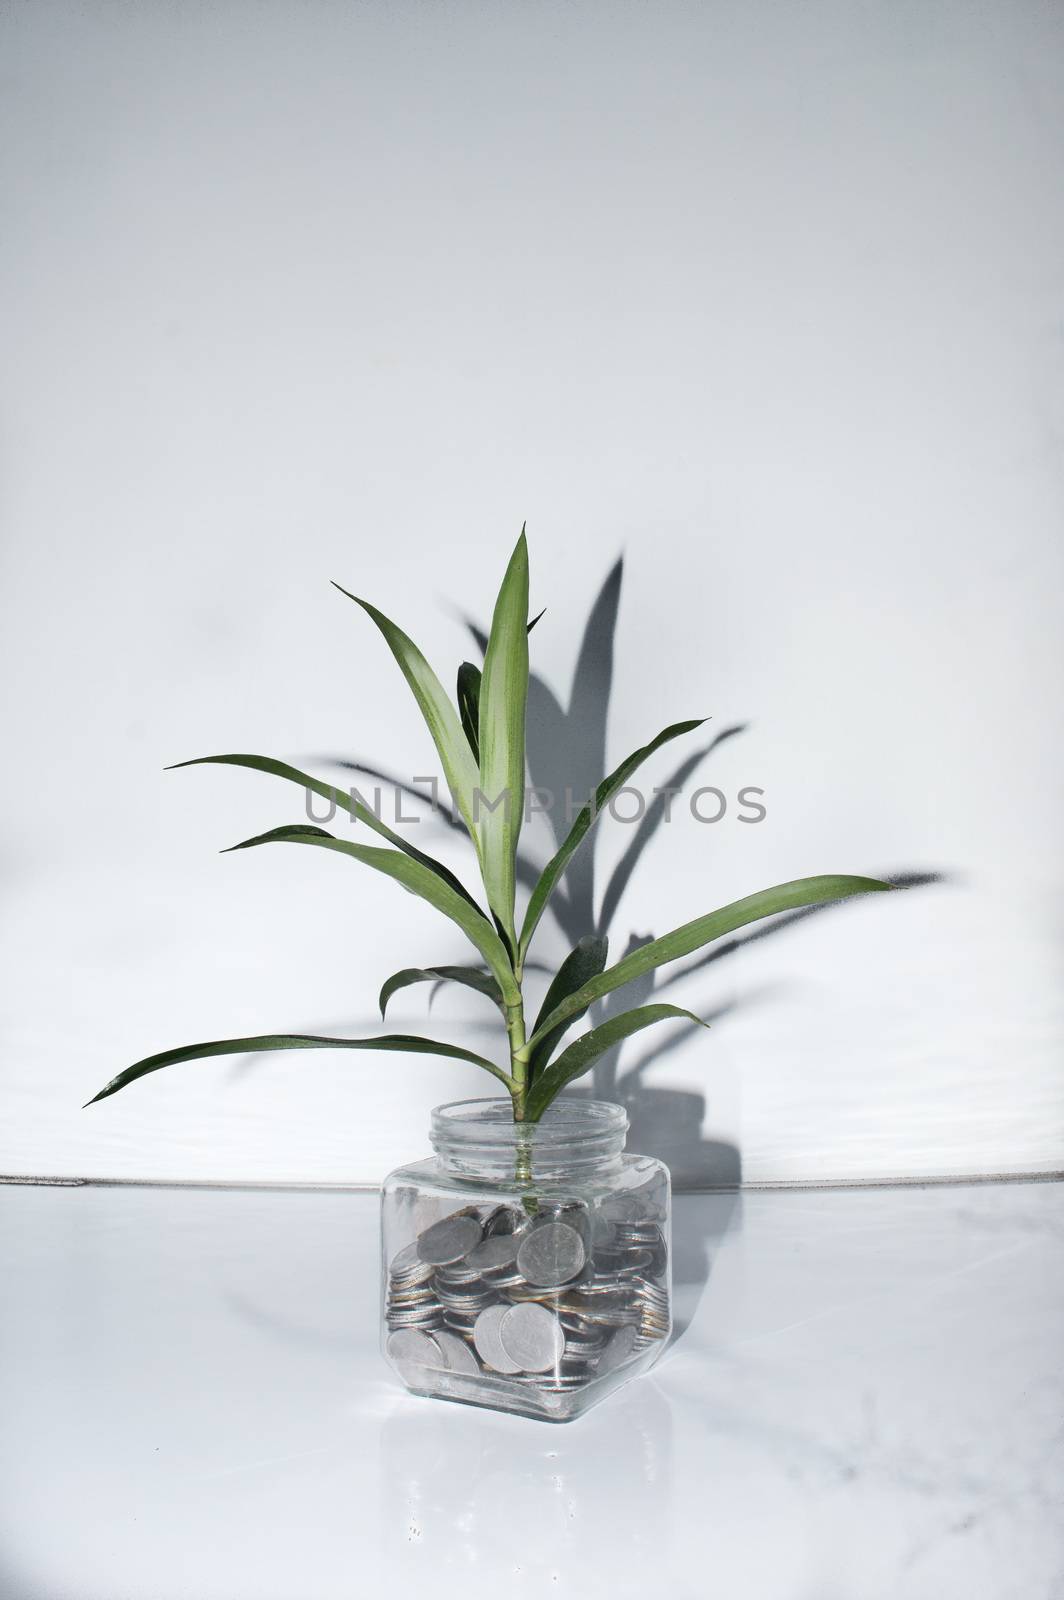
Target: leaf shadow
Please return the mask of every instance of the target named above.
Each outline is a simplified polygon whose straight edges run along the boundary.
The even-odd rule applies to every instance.
[[[712,1255],[719,1239],[741,1227],[742,1154],[737,1142],[702,1134],[711,1101],[708,1092],[654,1085],[652,1070],[690,1042],[700,1031],[694,1023],[652,1031],[652,1041],[626,1070],[621,1070],[624,1042],[598,1060],[590,1076],[590,1087],[571,1092],[622,1103],[629,1117],[629,1149],[664,1160],[678,1191],[715,1193],[714,1205],[677,1205],[674,1216],[673,1259],[677,1335],[687,1325],[708,1280]],[[529,776],[533,784],[559,798],[568,786],[585,799],[610,769],[606,743],[624,568],[622,556],[609,569],[588,615],[566,705],[537,673],[530,676],[528,731]],[[682,788],[706,760],[749,729],[747,721],[731,723],[679,763],[638,822],[631,839],[613,869],[596,911],[596,856],[600,819],[562,878],[565,895],[554,895],[549,908],[569,948],[585,935],[609,936],[615,932],[624,893],[667,815],[667,790]],[[592,1026],[649,1001],[687,978],[715,974],[715,964],[757,941],[775,938],[810,917],[842,911],[843,901],[778,916],[712,949],[675,973],[670,969],[643,976],[592,1009],[588,1019]],[[749,990],[741,997],[690,1007],[712,1025],[772,1000],[786,986],[775,984]],[[943,872],[901,869],[879,875],[900,887],[917,888],[950,881]],[[560,844],[572,819],[556,804],[551,819],[555,840]],[[629,932],[626,954],[653,937]],[[470,624],[474,638],[483,642],[483,631]]]
[[[693,1023],[654,1032],[653,1041],[627,1070],[620,1070],[624,1043],[602,1057],[593,1068],[589,1085],[569,1092],[619,1102],[629,1114],[629,1149],[665,1161],[678,1191],[715,1194],[714,1205],[677,1206],[674,1220],[673,1267],[677,1290],[678,1332],[686,1325],[706,1284],[716,1241],[741,1226],[742,1153],[734,1141],[702,1135],[711,1102],[709,1092],[655,1086],[653,1069],[692,1041],[698,1030]],[[620,555],[610,566],[590,607],[567,695],[563,697],[535,669],[530,673],[526,733],[529,782],[551,801],[541,808],[557,849],[567,835],[575,813],[608,771],[607,736],[614,672],[616,635],[624,580],[624,558]],[[600,821],[570,863],[549,908],[567,949],[585,935],[609,936],[618,921],[624,894],[667,815],[667,790],[681,788],[700,766],[750,727],[746,721],[730,723],[680,763],[641,816],[598,901],[596,857]],[[841,913],[844,901],[781,914],[713,947],[683,967],[644,976],[590,1011],[591,1026],[646,1002],[689,979],[716,975],[717,964],[764,940],[775,939],[811,917]],[[742,997],[691,1005],[706,1021],[722,1023],[769,1000],[784,986],[777,984],[747,991]],[[426,804],[429,797],[387,774],[358,760],[330,757],[331,764],[373,777]],[[902,869],[878,875],[900,887],[919,888],[952,881],[944,872]],[[526,888],[535,884],[541,867],[523,854],[518,861],[518,879]],[[459,613],[481,655],[488,640],[482,625]],[[438,803],[435,809],[446,827],[463,829],[452,810]],[[629,952],[653,937],[628,933]]]

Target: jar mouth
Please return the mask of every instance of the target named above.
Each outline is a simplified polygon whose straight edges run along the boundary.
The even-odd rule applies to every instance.
[[[623,1107],[609,1102],[565,1098],[554,1101],[537,1123],[514,1123],[512,1101],[508,1098],[480,1098],[442,1104],[432,1112],[430,1138],[434,1149],[443,1160],[466,1167],[509,1162],[518,1149],[531,1152],[539,1172],[595,1165],[621,1154],[628,1126],[628,1116]]]
[[[604,1101],[564,1099],[553,1101],[537,1123],[520,1124],[513,1121],[512,1101],[508,1098],[493,1097],[450,1102],[436,1107],[432,1113],[432,1137],[457,1142],[489,1143],[505,1148],[530,1137],[538,1144],[552,1146],[595,1137],[624,1135],[628,1127],[628,1115],[622,1106]]]

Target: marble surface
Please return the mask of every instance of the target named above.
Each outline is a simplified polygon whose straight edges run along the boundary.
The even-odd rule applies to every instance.
[[[354,1600],[377,1593],[449,1597],[726,1594],[744,1600],[1055,1600],[1064,1594],[1062,1185],[1031,1183],[857,1190],[760,1192],[680,1198],[676,1206],[677,1337],[656,1369],[571,1426],[557,1427],[409,1397],[396,1387],[376,1350],[376,1197],[363,1193],[13,1186],[0,1189],[0,1592],[5,1600]]]

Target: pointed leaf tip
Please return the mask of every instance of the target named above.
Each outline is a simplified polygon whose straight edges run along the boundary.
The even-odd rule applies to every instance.
[[[613,797],[645,760],[667,742],[697,729],[705,719],[697,719],[674,724],[661,731],[652,741],[632,754],[597,786],[593,807],[589,804],[582,809],[564,842],[542,872],[527,905],[519,942],[520,955],[525,954],[549,900],[569,861],[590,829],[594,826]]]
[[[484,802],[477,824],[483,878],[491,907],[501,925],[511,948],[517,948],[514,915],[517,846],[524,812],[526,703],[528,691],[528,568],[526,544],[522,535],[511,556],[495,603],[480,683],[478,707],[479,790]]]
[[[869,892],[889,889],[889,885],[879,880],[843,875],[821,875],[778,885],[746,897],[689,922],[640,947],[560,1001],[548,1015],[538,1019],[525,1048],[531,1054],[546,1036],[589,1008],[591,1004],[636,978],[764,917],[849,898]]]
[[[369,602],[351,593],[333,580],[338,590],[359,605],[374,623],[382,635],[414,696],[441,760],[446,780],[467,829],[479,852],[479,834],[475,819],[475,792],[478,786],[478,769],[462,728],[458,713],[443,689],[437,676],[420,650],[401,628]]]
[[[398,990],[420,983],[429,982],[436,984],[451,982],[457,983],[479,992],[492,1000],[501,1012],[505,1013],[505,1002],[497,980],[484,970],[470,967],[445,964],[431,967],[401,969],[387,980],[380,991],[379,1002],[382,1017],[391,998]]]
[[[479,907],[459,894],[427,868],[400,851],[360,845],[334,836],[320,828],[301,824],[278,828],[242,842],[230,849],[240,849],[273,842],[288,842],[325,848],[363,863],[395,880],[405,889],[420,897],[457,924],[481,953],[504,994],[511,997],[517,993],[512,965],[506,947]]]
[[[456,876],[438,860],[422,851],[391,829],[356,797],[354,790],[347,791],[322,781],[288,763],[247,753],[228,753],[219,755],[190,759],[174,765],[181,767],[197,765],[217,765],[241,767],[279,777],[324,798],[416,861],[428,868],[479,912],[475,901]]]
[[[332,1049],[430,1054],[464,1061],[481,1067],[500,1080],[512,1091],[513,1080],[503,1068],[474,1052],[444,1042],[407,1034],[390,1034],[355,1040],[322,1036],[294,1035],[263,1035],[200,1043],[168,1050],[143,1059],[117,1075],[82,1109],[119,1091],[133,1082],[166,1066],[221,1056],[267,1051]]]

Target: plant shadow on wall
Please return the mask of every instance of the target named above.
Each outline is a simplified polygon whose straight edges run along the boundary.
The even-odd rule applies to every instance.
[[[674,1210],[673,1273],[677,1294],[674,1331],[679,1335],[690,1320],[709,1275],[714,1250],[724,1236],[741,1227],[741,1149],[729,1140],[702,1135],[712,1104],[712,1085],[705,1092],[654,1085],[653,1069],[693,1040],[700,1027],[689,1021],[641,1050],[636,1059],[622,1068],[625,1041],[605,1053],[592,1068],[590,1087],[570,1090],[573,1095],[613,1101],[625,1106],[630,1125],[628,1149],[662,1160],[669,1166],[677,1193],[699,1194]],[[623,556],[612,565],[588,614],[566,706],[543,677],[529,671],[526,741],[529,780],[539,794],[553,801],[540,809],[559,849],[572,823],[560,797],[592,795],[608,770],[607,731],[613,682],[615,642],[624,574]],[[635,823],[630,840],[599,892],[597,829],[571,861],[550,907],[566,948],[589,936],[616,942],[621,898],[668,813],[668,792],[680,792],[722,746],[747,732],[748,723],[727,724],[675,767]],[[842,902],[831,902],[784,913],[744,934],[719,943],[678,971],[650,972],[627,984],[623,998],[614,995],[590,1008],[589,1021],[596,1027],[634,1006],[651,1004],[686,980],[716,974],[717,964],[739,958],[748,944],[782,935],[804,919],[836,909]],[[331,766],[367,777],[425,806],[427,794],[394,775],[357,759],[323,757]],[[771,998],[769,986],[723,1002],[696,997],[692,1008],[711,1025]],[[920,887],[944,881],[944,873],[906,870],[878,874],[896,887]],[[519,853],[516,877],[527,890],[534,887],[543,868]],[[461,819],[437,800],[433,809],[445,827],[462,833]],[[623,955],[649,943],[655,934],[628,931]],[[482,655],[489,641],[483,628],[466,617],[466,625]]]

